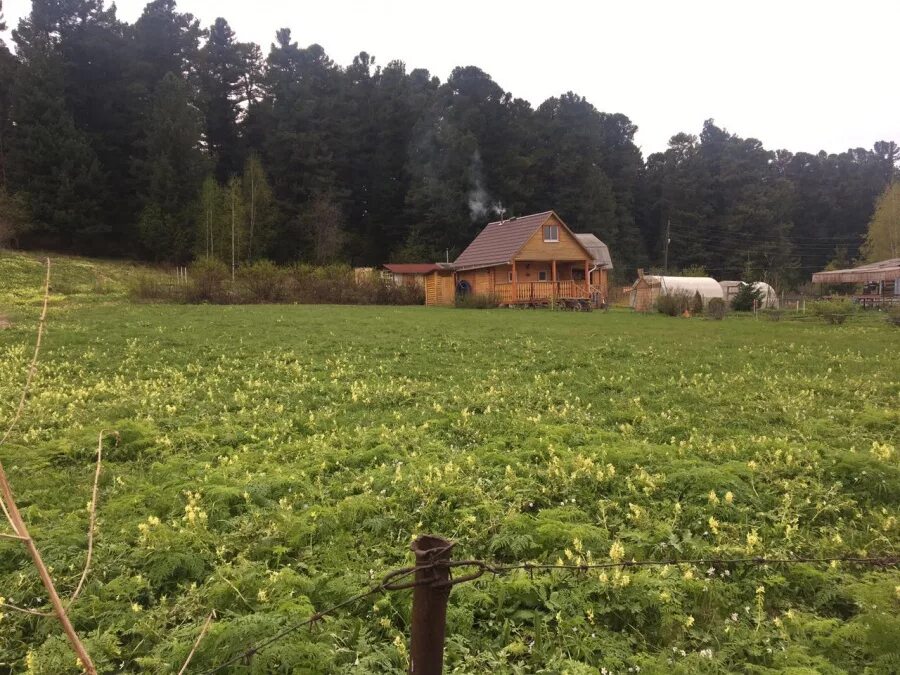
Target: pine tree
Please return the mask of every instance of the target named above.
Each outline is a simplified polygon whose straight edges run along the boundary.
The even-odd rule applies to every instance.
[[[9,136],[12,130],[11,97],[13,82],[17,63],[4,41],[0,37],[0,190],[5,190],[7,182],[7,150]],[[5,31],[6,27],[2,9],[2,0],[0,0],[0,32]]]
[[[142,179],[141,195],[143,204],[140,226],[141,242],[149,254],[158,259],[177,261],[184,260],[193,247],[193,210],[205,168],[200,146],[200,120],[196,110],[190,103],[190,92],[185,82],[174,74],[168,73],[159,84],[153,98],[144,141],[145,158],[136,162],[134,170]]]
[[[208,31],[207,42],[200,51],[200,98],[204,114],[206,141],[215,163],[215,175],[221,182],[240,171],[241,150],[238,126],[239,104],[245,91],[244,69],[247,64],[245,50],[235,40],[233,31],[225,19],[219,17]]]
[[[63,65],[55,49],[54,39],[36,18],[34,9],[32,15],[22,21],[14,34],[21,64],[16,70],[12,94],[12,118],[15,125],[10,138],[7,173],[11,192],[20,192],[32,216],[33,224],[30,235],[34,241],[88,252],[108,231],[100,219],[103,181],[97,158],[86,138],[77,128],[65,102]]]

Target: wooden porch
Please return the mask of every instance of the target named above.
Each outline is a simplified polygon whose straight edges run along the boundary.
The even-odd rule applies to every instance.
[[[564,280],[566,281],[543,281],[499,283],[494,286],[499,302],[504,305],[512,305],[521,304],[528,305],[549,304],[557,302],[574,301],[590,301],[591,297],[589,285],[582,281]]]

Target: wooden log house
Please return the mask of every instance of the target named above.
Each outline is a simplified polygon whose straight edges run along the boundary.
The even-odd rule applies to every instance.
[[[433,272],[425,278],[426,305],[451,305],[459,294],[493,295],[501,305],[537,305],[555,302],[580,303],[598,306],[606,303],[608,287],[608,275],[612,265],[607,246],[592,234],[574,234],[553,210],[541,213],[489,223],[453,263]]]

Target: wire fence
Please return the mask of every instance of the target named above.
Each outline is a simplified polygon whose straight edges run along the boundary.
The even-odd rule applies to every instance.
[[[302,621],[293,624],[210,669],[203,671],[204,675],[220,672],[238,663],[249,664],[253,657],[266,648],[306,627],[311,626],[342,609],[355,604],[369,597],[387,592],[426,587],[438,593],[448,593],[452,586],[477,580],[487,574],[491,580],[513,572],[522,571],[531,575],[541,572],[548,573],[557,571],[576,572],[605,569],[621,569],[672,566],[693,566],[716,567],[846,563],[874,568],[891,568],[900,566],[900,555],[888,555],[868,557],[846,556],[778,558],[760,557],[732,558],[705,558],[650,560],[628,560],[582,563],[544,563],[532,562],[498,563],[477,559],[455,560],[442,559],[454,545],[449,542],[442,546],[432,550],[429,562],[391,571],[384,576],[380,582],[341,602],[314,613]],[[425,650],[443,651],[443,634],[440,644],[425,645]],[[474,570],[454,578],[452,570],[467,569]],[[432,675],[430,670],[416,669],[416,674]],[[443,571],[443,575],[430,576],[427,572]],[[417,577],[412,581],[402,581],[412,576]],[[417,639],[414,631],[412,642]]]

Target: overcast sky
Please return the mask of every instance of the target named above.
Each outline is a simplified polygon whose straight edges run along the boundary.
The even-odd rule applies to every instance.
[[[897,32],[900,21],[900,0],[619,0],[612,2],[561,0],[546,1],[392,0],[293,2],[278,0],[179,0],[179,8],[197,15],[205,26],[224,15],[241,40],[259,42],[266,52],[278,27],[290,27],[301,46],[318,41],[336,62],[345,66],[358,51],[367,50],[381,64],[400,58],[409,68],[424,67],[444,81],[455,65],[475,65],[488,72],[501,87],[537,106],[546,98],[571,90],[584,96],[602,111],[626,113],[638,126],[637,142],[646,154],[664,149],[670,136],[679,131],[699,133],[703,120],[711,117],[734,134],[759,138],[770,149],[840,152],[850,147],[871,147],[876,140],[900,140],[900,88],[897,84]],[[10,28],[30,9],[30,0],[3,0]],[[117,3],[121,19],[135,21],[146,2],[139,0],[121,0]]]

